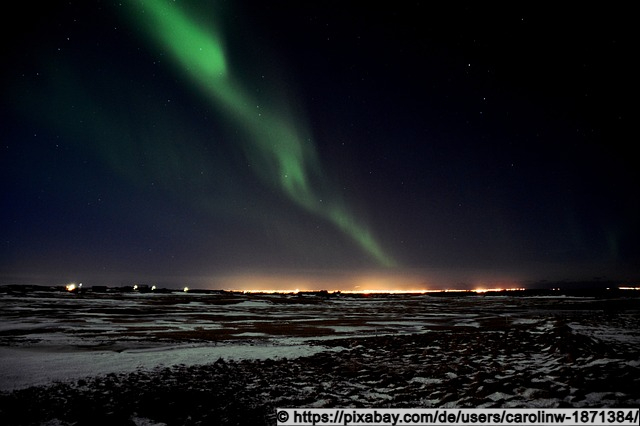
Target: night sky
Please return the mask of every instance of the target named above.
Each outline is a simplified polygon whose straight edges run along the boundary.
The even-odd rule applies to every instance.
[[[546,280],[632,280],[640,277],[640,205],[636,121],[635,17],[628,6],[585,2],[578,8],[544,6],[537,3],[489,6],[475,2],[120,1],[27,2],[15,6],[5,17],[14,29],[4,37],[2,70],[0,279],[3,283],[62,284],[70,281],[118,285],[135,282],[173,286],[190,285],[209,288],[298,288],[302,289],[425,288],[525,285]]]

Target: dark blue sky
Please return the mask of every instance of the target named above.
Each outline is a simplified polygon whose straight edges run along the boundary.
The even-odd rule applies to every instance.
[[[86,2],[77,5],[54,1],[37,8],[19,6],[13,17],[19,30],[6,40],[2,99],[1,274],[3,282],[64,282],[68,280],[118,284],[132,280],[225,287],[230,276],[282,277],[282,283],[340,281],[346,276],[378,276],[430,286],[551,280],[632,279],[640,277],[638,169],[633,140],[632,13],[622,7],[583,5],[579,10],[516,4],[498,8],[469,3],[434,5],[429,2],[190,2],[186,9],[178,2],[175,11],[223,39],[234,97],[256,103],[256,113],[272,118],[261,127],[248,121],[194,82],[166,45],[154,43],[145,30],[150,14],[140,3]],[[287,194],[267,157],[290,158],[298,147],[304,154],[306,193]],[[296,144],[280,146],[274,129],[278,125],[299,135]]]

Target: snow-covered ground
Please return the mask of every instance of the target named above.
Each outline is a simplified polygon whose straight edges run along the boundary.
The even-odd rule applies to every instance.
[[[321,299],[315,296],[254,295],[166,294],[141,293],[85,294],[38,292],[21,295],[4,295],[0,301],[0,392],[29,386],[102,374],[127,372],[161,366],[206,364],[219,359],[259,359],[307,356],[327,348],[305,343],[311,340],[404,333],[423,333],[449,325],[464,327],[479,327],[477,312],[442,312],[442,301],[421,297],[409,300],[397,297],[386,299],[337,298]]]
[[[29,411],[37,423],[51,419],[70,425],[85,415],[83,406],[106,415],[123,415],[130,424],[184,424],[187,418],[211,418],[216,412],[218,424],[242,420],[271,421],[276,407],[573,407],[640,406],[640,299],[537,298],[529,297],[436,297],[428,295],[346,296],[207,294],[76,294],[57,292],[0,295],[0,392],[0,424],[11,417],[18,425],[29,421],[15,418],[16,412]],[[184,406],[154,412],[153,407],[177,400]],[[251,409],[239,410],[238,402]]]
[[[327,348],[305,343],[312,338],[321,339],[360,335],[423,331],[430,323],[413,319],[398,321],[393,313],[400,307],[395,302],[340,300],[325,301],[314,297],[225,295],[128,293],[83,295],[43,292],[20,295],[4,295],[0,301],[0,391],[14,390],[29,386],[102,374],[128,372],[165,366],[206,364],[220,359],[258,359],[307,356]]]

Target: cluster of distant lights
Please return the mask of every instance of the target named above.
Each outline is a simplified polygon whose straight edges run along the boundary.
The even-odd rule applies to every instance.
[[[65,286],[66,290],[70,292],[76,291],[81,289],[83,284],[81,283],[77,284],[77,285],[74,283],[70,283]]]
[[[441,293],[475,293],[477,294],[490,293],[524,291],[528,289],[522,287],[516,287],[512,288],[487,288],[465,289],[407,289],[399,290],[369,289],[359,290],[337,290],[325,291],[329,294],[418,294]],[[279,294],[294,294],[308,292],[315,292],[318,290],[282,289],[248,289],[244,290],[230,290],[250,294],[248,293]],[[640,291],[640,287],[635,287],[621,286],[614,289],[628,291]],[[560,288],[552,288],[551,291],[560,291]],[[611,291],[611,288],[606,289]]]
[[[515,291],[522,291],[526,288],[478,288],[476,289],[440,289],[436,290],[426,289],[388,289],[373,289],[351,290],[336,290],[326,291],[330,294],[338,293],[343,294],[416,294],[439,293],[481,293],[492,292]],[[285,289],[280,290],[276,289],[248,289],[246,290],[237,290],[246,293],[268,293],[266,294],[287,293],[313,292],[315,290]]]
[[[436,290],[421,289],[411,290],[391,290],[375,289],[353,290],[335,290],[327,291],[327,293],[358,294],[415,294],[438,293],[446,292],[457,293],[464,293],[466,292],[479,293],[509,291],[522,291],[526,288],[479,288],[471,290],[452,289]],[[265,293],[269,294],[310,292],[314,290],[286,289],[249,289],[245,290],[230,290],[245,293]],[[70,292],[78,291],[82,289],[83,284],[70,283],[65,286],[66,290]],[[139,291],[143,289],[139,285],[135,284],[131,287],[133,291]],[[157,286],[153,285],[149,287],[145,286],[144,289],[148,289],[153,292],[157,290]],[[189,287],[185,287],[181,290],[185,293],[189,291]]]
[[[491,292],[500,292],[523,291],[527,289],[523,287],[516,287],[512,288],[487,288],[465,289],[440,289],[436,290],[428,289],[397,289],[393,290],[375,289],[351,290],[337,290],[325,291],[329,294],[417,294],[440,293],[474,293],[481,294]],[[246,289],[242,290],[229,290],[249,294],[253,293],[272,294],[295,294],[303,292],[313,292],[316,290],[284,289]],[[82,289],[83,284],[69,283],[65,287],[68,292],[76,292]],[[619,290],[632,291],[640,291],[640,287],[636,287],[620,286],[622,287],[615,287]],[[144,287],[152,292],[157,290],[157,286],[153,285],[149,287]],[[141,287],[136,284],[132,286],[133,291],[140,291]],[[184,286],[181,290],[185,293],[189,292],[189,287]],[[553,288],[550,290],[559,291],[561,288]],[[611,288],[606,289],[611,291]]]
[[[83,284],[81,283],[78,284],[72,283],[65,285],[66,290],[69,292],[80,291],[82,288]],[[137,291],[141,290],[141,287],[136,284],[135,283],[132,287],[133,291]],[[157,290],[157,286],[153,285],[149,287],[144,286],[147,288],[152,292]],[[182,290],[185,293],[189,291],[189,287],[185,286]]]
[[[450,292],[453,293],[481,293],[492,292],[515,291],[522,291],[526,288],[478,288],[473,290],[450,289],[439,290],[417,289],[413,290],[409,289],[399,290],[368,289],[360,290],[337,290],[327,291],[327,293],[358,294],[418,294]],[[313,290],[287,289],[249,289],[245,290],[231,290],[246,293],[265,293],[269,294],[284,293],[296,293],[312,291]],[[66,285],[66,290],[70,292],[78,291],[82,289],[82,283],[77,284],[71,283]],[[135,283],[132,287],[133,291],[140,291],[141,287]],[[144,286],[151,291],[156,291],[157,287],[153,285],[150,287]],[[185,293],[189,291],[189,287],[185,287],[181,290]],[[622,289],[636,289],[640,290],[640,288],[621,288]]]

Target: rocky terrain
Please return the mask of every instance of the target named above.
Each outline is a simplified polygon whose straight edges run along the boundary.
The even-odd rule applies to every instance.
[[[266,302],[271,307],[270,316],[261,311],[262,324],[253,316],[254,329],[241,321],[243,333],[256,333],[246,344],[259,350],[274,344],[273,339],[289,339],[286,351],[268,357],[243,357],[221,356],[214,360],[163,365],[147,365],[77,378],[58,380],[36,386],[20,387],[0,393],[0,424],[80,425],[85,424],[173,425],[210,424],[275,424],[275,408],[312,407],[410,408],[451,407],[640,407],[640,308],[638,299],[472,297],[445,300],[427,296],[404,296],[386,299],[323,300],[298,304],[263,298],[245,306],[244,321]],[[188,341],[214,338],[203,329],[201,337],[195,328],[188,333]],[[160,336],[164,344],[172,338],[176,345],[183,344],[187,336]],[[214,345],[208,345],[212,352],[229,342],[216,335]],[[316,315],[306,321],[293,321],[296,312]],[[6,330],[14,347],[18,339]],[[206,312],[206,304],[199,300],[201,311]],[[38,346],[30,333],[31,346]],[[223,323],[218,330],[233,326]]]

